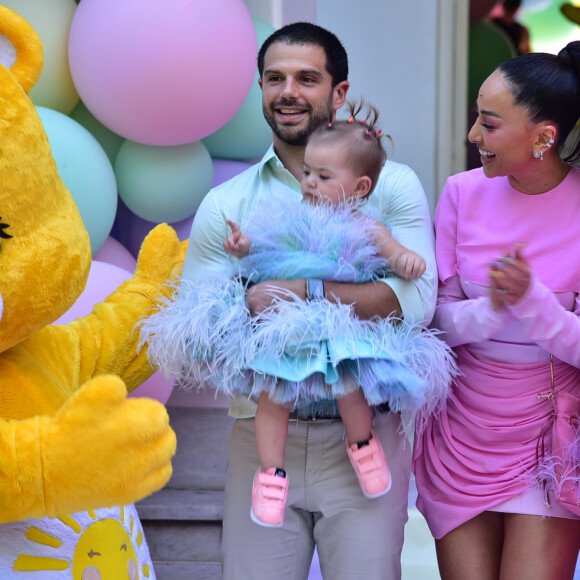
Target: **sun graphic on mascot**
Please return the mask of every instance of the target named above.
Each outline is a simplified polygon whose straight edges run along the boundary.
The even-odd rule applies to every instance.
[[[10,556],[4,556],[0,549],[0,577],[5,573],[16,579],[38,578],[41,573],[50,572],[50,578],[57,580],[99,580],[112,579],[145,580],[153,577],[151,561],[142,529],[134,506],[127,506],[92,510],[56,518],[26,521],[19,524],[22,531],[20,541],[15,540],[12,529]],[[2,533],[0,528],[0,543],[2,540]]]

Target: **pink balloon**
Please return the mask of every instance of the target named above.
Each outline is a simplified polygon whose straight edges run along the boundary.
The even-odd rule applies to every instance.
[[[96,304],[104,301],[121,284],[132,277],[132,273],[115,265],[104,262],[93,260],[85,289],[81,295],[74,304],[55,324],[66,324],[78,318],[90,314]],[[165,378],[159,370],[132,392],[132,396],[143,396],[156,399],[165,404],[172,392],[174,384],[174,378]]]
[[[129,397],[145,397],[155,399],[164,404],[166,404],[173,391],[175,380],[173,377],[165,378],[162,373],[163,372],[158,371],[151,376],[148,380],[143,383],[136,389],[129,394]]]
[[[130,140],[149,145],[172,146],[198,141],[222,127],[233,117],[245,100],[255,78],[257,42],[254,24],[247,8],[242,0],[83,0],[78,6],[71,25],[69,39],[69,62],[74,84],[84,104],[97,120],[112,131]]]
[[[113,237],[109,236],[99,251],[95,254],[94,259],[101,262],[105,262],[119,267],[129,272],[134,272],[136,264],[136,259],[126,247]]]
[[[67,324],[77,318],[86,316],[91,313],[96,304],[105,300],[115,289],[132,276],[130,272],[119,267],[108,263],[93,260],[85,289],[70,309],[54,323],[57,324]]]

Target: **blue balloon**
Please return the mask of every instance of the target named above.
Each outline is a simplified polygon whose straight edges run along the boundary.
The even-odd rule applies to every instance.
[[[99,251],[107,239],[112,228],[118,203],[117,186],[113,168],[106,153],[94,136],[81,125],[63,113],[37,105],[37,110],[48,138],[59,175],[71,194],[78,207],[85,226],[88,232],[93,256]]]

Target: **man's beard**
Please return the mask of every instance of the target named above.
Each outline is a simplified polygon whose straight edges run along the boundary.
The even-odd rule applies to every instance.
[[[263,103],[263,113],[267,122],[278,139],[287,144],[293,146],[305,146],[311,134],[319,127],[331,122],[333,110],[331,97],[328,102],[326,110],[321,109],[314,111],[311,106],[305,105],[306,113],[310,117],[307,125],[299,128],[292,125],[282,125],[278,123],[273,109],[285,106],[295,106],[297,103],[281,102],[274,103],[269,109]]]

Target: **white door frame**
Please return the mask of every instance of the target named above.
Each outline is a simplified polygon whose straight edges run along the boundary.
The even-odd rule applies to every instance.
[[[448,176],[466,169],[467,101],[467,82],[469,15],[469,3],[465,0],[438,0],[438,64],[437,85],[435,182],[440,192]]]

